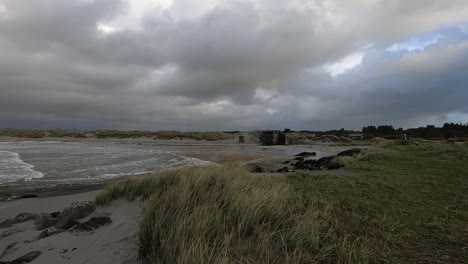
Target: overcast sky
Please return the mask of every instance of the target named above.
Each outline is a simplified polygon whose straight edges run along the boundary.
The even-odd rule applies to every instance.
[[[282,128],[321,130],[337,128],[359,129],[364,125],[392,124],[397,127],[412,127],[430,124],[442,125],[445,121],[468,123],[468,0],[240,0],[236,1],[218,0],[0,0],[0,127],[33,128],[176,130],[240,130]]]

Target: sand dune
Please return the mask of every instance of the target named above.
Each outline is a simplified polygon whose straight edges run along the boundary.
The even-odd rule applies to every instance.
[[[138,202],[130,202],[123,199],[105,207],[99,207],[89,216],[79,221],[85,222],[92,217],[107,216],[111,218],[112,223],[90,232],[73,233],[68,231],[38,240],[37,239],[42,231],[37,231],[33,221],[29,221],[4,229],[0,229],[0,256],[3,252],[0,261],[11,261],[30,252],[37,251],[42,252],[32,263],[42,263],[46,264],[57,263],[136,263],[138,250],[137,241],[138,224],[141,210]],[[0,203],[0,222],[9,217],[14,217],[18,212],[48,213],[61,210],[73,202],[78,201],[92,200],[97,191],[73,195],[30,199]]]

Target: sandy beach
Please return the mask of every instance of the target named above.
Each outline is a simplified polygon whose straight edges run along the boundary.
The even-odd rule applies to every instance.
[[[348,148],[321,143],[310,145],[266,146],[251,143],[243,144],[237,143],[233,140],[212,141],[180,140],[155,140],[151,138],[119,139],[112,138],[106,139],[54,138],[26,139],[1,137],[0,142],[25,145],[41,142],[46,143],[57,142],[57,146],[61,147],[65,144],[85,144],[84,147],[91,148],[104,145],[113,147],[113,145],[124,146],[123,151],[127,149],[159,151],[182,157],[187,160],[186,164],[197,164],[201,162],[209,162],[217,164],[232,162],[243,164],[255,164],[264,167],[269,171],[274,171],[285,166],[280,163],[292,158],[295,154],[305,151],[312,151],[317,152],[317,158],[333,155]],[[17,197],[47,197],[78,193],[101,189],[107,185],[133,175],[133,173],[129,173],[116,177],[107,177],[95,182],[82,182],[58,181],[53,184],[45,186],[40,185],[0,184],[0,198]],[[60,164],[56,164],[62,166],[63,173],[67,173],[71,168],[64,167]],[[83,171],[78,166],[75,171]],[[80,160],[74,159],[71,165]],[[99,173],[110,173],[105,170]],[[146,174],[135,171],[142,175]]]
[[[105,207],[97,207],[93,213],[79,221],[84,222],[94,217],[106,216],[113,220],[111,224],[99,228],[91,232],[85,232],[75,233],[67,231],[41,239],[37,239],[43,231],[37,230],[34,221],[27,221],[23,223],[15,224],[11,227],[0,229],[0,249],[1,261],[7,262],[31,252],[40,252],[40,255],[32,263],[55,263],[137,263],[137,236],[140,211],[140,206],[138,202],[131,202],[122,200]],[[0,203],[0,214],[2,218],[13,217],[20,212],[37,213],[48,213],[60,211],[72,203],[79,201],[92,201],[99,191],[92,191],[73,195],[26,199]]]
[[[139,220],[141,209],[141,203],[119,200],[106,207],[98,207],[89,215],[77,221],[84,224],[92,218],[106,217],[112,220],[110,224],[99,227],[92,231],[75,233],[69,230],[63,230],[56,234],[54,227],[47,229],[52,236],[40,238],[44,230],[38,230],[34,220],[17,223],[0,229],[0,263],[7,263],[32,252],[39,254],[31,263],[136,263],[138,254],[137,237]],[[262,146],[251,144],[237,144],[230,141],[215,142],[173,141],[156,141],[147,139],[125,140],[110,139],[106,140],[90,140],[84,141],[80,139],[76,141],[89,143],[98,142],[110,142],[142,146],[150,145],[162,150],[182,156],[220,164],[228,162],[234,162],[242,164],[256,164],[273,171],[285,165],[280,164],[301,151],[316,151],[321,156],[335,154],[347,148],[319,144],[311,146]],[[0,195],[4,197],[29,198],[0,201],[0,224],[7,219],[14,219],[19,213],[42,214],[49,214],[62,211],[73,203],[87,201],[94,201],[95,196],[107,185],[126,178],[125,176],[94,184],[59,184],[52,187],[34,188],[26,188],[0,187]],[[29,141],[9,138],[0,141],[24,143]],[[71,139],[49,139],[48,141],[66,142]]]

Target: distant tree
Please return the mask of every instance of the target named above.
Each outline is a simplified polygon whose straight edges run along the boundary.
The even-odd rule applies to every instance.
[[[392,135],[396,134],[396,132],[392,125],[382,125],[377,127],[377,134],[380,135]]]
[[[362,131],[364,134],[369,134],[376,135],[377,133],[377,128],[374,126],[366,126],[368,127],[364,127],[363,126]]]

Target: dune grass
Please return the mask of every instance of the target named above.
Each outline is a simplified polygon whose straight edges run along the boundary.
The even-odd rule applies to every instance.
[[[345,176],[331,175],[318,176],[303,172],[275,176],[251,174],[238,166],[229,165],[200,168],[186,168],[123,181],[109,187],[97,197],[98,204],[106,204],[118,198],[134,199],[140,197],[148,200],[143,210],[139,236],[140,256],[143,263],[468,263],[468,156],[468,149],[463,146],[437,145],[403,146],[386,144],[369,150],[355,160],[344,160],[348,167],[360,173]]]
[[[171,131],[131,131],[109,130],[83,131],[44,130],[28,130],[0,129],[0,136],[23,138],[45,138],[49,137],[54,138],[63,138],[67,137],[74,138],[87,138],[88,136],[92,138],[105,139],[110,138],[117,139],[140,138],[150,138],[166,140],[185,139],[201,141],[201,140],[210,141],[216,141],[234,139],[236,135],[222,132],[193,132]]]

